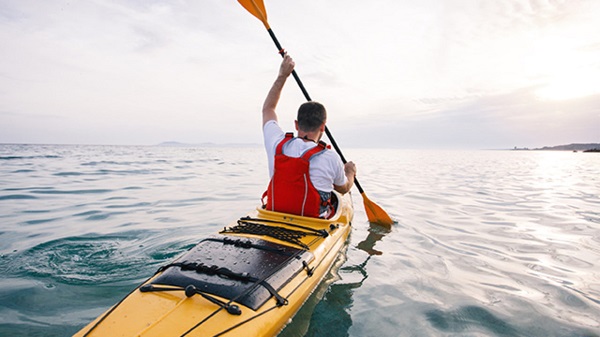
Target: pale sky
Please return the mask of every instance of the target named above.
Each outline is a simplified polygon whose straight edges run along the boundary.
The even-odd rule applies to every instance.
[[[328,125],[341,147],[448,148],[505,148],[600,142],[600,0],[575,1],[547,0],[372,0],[265,0],[270,25],[284,47],[296,61],[296,70],[313,99],[324,103],[329,113]],[[0,0],[0,143],[105,144],[153,145],[167,140],[188,143],[261,143],[261,103],[276,76],[281,59],[263,25],[234,0],[85,0]],[[281,98],[279,113],[281,126],[292,131],[296,108],[305,99],[291,77]]]

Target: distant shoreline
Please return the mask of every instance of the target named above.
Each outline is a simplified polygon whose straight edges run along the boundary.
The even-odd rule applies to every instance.
[[[572,144],[553,146],[547,146],[540,148],[529,149],[528,147],[522,148],[515,147],[510,150],[516,151],[571,151],[594,152],[600,152],[600,143],[572,143]]]

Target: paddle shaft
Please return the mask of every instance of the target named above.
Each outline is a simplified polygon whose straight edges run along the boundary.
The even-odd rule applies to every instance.
[[[325,126],[325,132],[332,145],[340,157],[344,164],[348,162],[347,161],[332,135],[327,126]],[[307,101],[312,101],[309,94],[305,88],[302,82],[297,74],[295,70],[293,70],[292,75],[300,88]],[[278,50],[280,55],[283,57],[285,56],[284,50],[270,27],[267,30]],[[364,191],[361,186],[356,177],[355,176],[354,181],[357,188],[361,194],[364,194]]]

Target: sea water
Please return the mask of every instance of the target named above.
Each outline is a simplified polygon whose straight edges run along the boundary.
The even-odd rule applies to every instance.
[[[525,151],[440,151],[344,149],[347,158],[358,163],[358,178],[370,200],[384,208],[397,223],[389,229],[368,223],[359,192],[352,191],[356,211],[348,247],[331,273],[280,336],[600,336],[600,154],[589,153]],[[268,182],[266,157],[261,147],[192,147],[13,145],[0,145],[0,336],[70,336],[108,308],[165,264],[185,252],[205,236],[215,233],[256,207]]]

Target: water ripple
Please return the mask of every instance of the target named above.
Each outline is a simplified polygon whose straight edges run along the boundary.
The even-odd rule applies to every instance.
[[[148,274],[149,266],[153,268],[185,250],[186,247],[175,247],[168,245],[161,250],[154,248],[150,251],[144,248],[145,239],[141,239],[138,232],[127,232],[117,235],[69,237],[43,243],[20,253],[3,256],[4,261],[8,260],[2,272],[19,277],[49,278],[59,282],[65,282],[69,284],[98,284],[112,282],[116,279],[121,280],[129,280],[138,279]],[[149,234],[144,232],[144,236]]]
[[[109,193],[114,191],[110,189],[89,189],[73,190],[69,190],[47,189],[41,189],[39,190],[32,190],[31,193],[40,194],[94,194]]]
[[[62,157],[55,155],[41,155],[37,156],[0,156],[0,160],[23,160],[42,159],[59,159]]]
[[[0,201],[3,200],[14,200],[33,199],[38,199],[34,196],[22,194],[11,194],[13,195],[8,195],[0,196]]]

